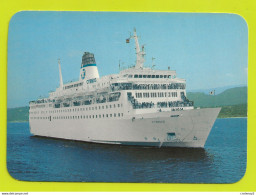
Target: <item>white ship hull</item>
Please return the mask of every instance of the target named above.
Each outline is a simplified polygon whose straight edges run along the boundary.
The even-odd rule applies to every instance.
[[[200,148],[204,147],[205,143],[213,125],[221,108],[206,108],[204,109],[195,109],[178,111],[162,112],[137,115],[133,117],[92,119],[68,119],[46,120],[30,120],[30,130],[33,135],[64,139],[100,143],[130,145],[147,146],[164,147],[187,147]]]
[[[144,67],[144,55],[145,57],[144,45],[140,48],[136,31],[134,28],[134,33],[126,41],[128,44],[130,39],[135,39],[136,57],[136,65],[121,71],[117,74],[107,75],[100,78],[93,53],[88,52],[84,52],[80,69],[79,81],[63,84],[60,62],[59,63],[60,85],[57,89],[49,94],[49,98],[45,98],[30,102],[30,107],[29,116],[31,133],[37,136],[41,136],[81,141],[111,144],[168,147],[203,147],[221,108],[194,109],[192,101],[189,101],[186,95],[186,80],[176,77],[176,71],[172,70],[156,70],[148,67]]]

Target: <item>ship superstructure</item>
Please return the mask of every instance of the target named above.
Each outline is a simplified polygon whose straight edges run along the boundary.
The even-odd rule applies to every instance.
[[[42,136],[75,140],[101,143],[130,145],[178,147],[203,147],[219,112],[221,108],[194,109],[193,102],[189,101],[186,96],[186,80],[176,77],[176,71],[170,70],[156,70],[144,67],[144,58],[145,54],[144,47],[140,48],[136,30],[134,30],[134,34],[127,40],[134,39],[136,48],[136,65],[130,68],[123,70],[118,74],[114,74],[101,77],[99,75],[94,54],[87,52],[83,54],[80,70],[79,81],[63,84],[62,78],[60,60],[59,65],[60,86],[55,91],[50,93],[49,97],[30,102],[29,120],[31,133],[35,135]]]

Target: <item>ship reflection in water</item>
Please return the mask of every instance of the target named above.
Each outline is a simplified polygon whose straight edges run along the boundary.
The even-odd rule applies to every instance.
[[[64,140],[33,136],[29,133],[29,123],[8,123],[7,158],[7,164],[8,170],[11,176],[19,180],[32,181],[63,181],[86,182],[122,182],[163,183],[234,183],[242,178],[246,169],[246,140],[247,118],[235,118],[231,119],[217,119],[210,135],[204,149],[196,148],[156,148],[129,146],[98,144]]]

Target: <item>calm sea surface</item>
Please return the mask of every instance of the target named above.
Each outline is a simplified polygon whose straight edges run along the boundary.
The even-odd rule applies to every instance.
[[[228,119],[217,119],[207,141],[204,149],[160,148],[148,148],[124,146],[97,144],[87,143],[46,138],[31,136],[28,123],[8,123],[7,152],[7,164],[8,170],[11,176],[19,180],[32,181],[71,181],[106,182],[145,182],[178,183],[233,183],[239,181],[243,176],[246,170],[247,142],[247,118],[230,118]]]

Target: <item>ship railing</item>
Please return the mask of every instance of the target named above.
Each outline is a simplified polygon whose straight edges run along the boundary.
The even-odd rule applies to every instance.
[[[166,108],[179,107],[183,108],[184,107],[189,107],[193,106],[193,102],[181,102],[175,101],[177,102],[158,102],[156,105],[156,107],[159,108]],[[150,108],[154,108],[155,106],[155,104],[152,102],[143,102],[141,103],[137,102],[134,98],[131,102],[132,104],[134,109],[139,109]]]
[[[152,108],[154,107],[154,103],[152,102],[143,102],[141,103],[137,101],[134,97],[131,92],[128,92],[127,94],[128,100],[132,105],[134,110],[135,109],[141,109],[148,108]]]
[[[37,100],[36,102],[37,104],[44,103],[45,103],[44,99],[40,100]]]
[[[183,83],[175,83],[170,84],[133,84],[133,85],[132,89],[135,90],[156,90],[160,89],[158,90],[165,89],[185,89],[185,84]]]
[[[106,103],[107,99],[105,97],[103,98],[96,98],[96,103]]]
[[[54,104],[54,108],[60,108],[60,104],[56,103],[58,104]]]
[[[158,108],[162,108],[173,107],[189,107],[193,106],[193,101],[171,101],[169,102],[158,102],[157,105]]]
[[[121,94],[122,93],[119,92],[110,94],[109,93],[108,102],[117,101],[118,101],[121,95]]]
[[[59,103],[60,103],[64,100],[58,99],[54,102]]]
[[[163,90],[170,89],[184,89],[186,88],[186,84],[184,83],[180,83],[162,84],[141,84],[123,83],[113,83],[110,88],[112,92],[113,91],[128,90],[158,90],[165,89]]]
[[[159,108],[177,107],[189,107],[193,106],[193,101],[172,101],[168,102],[157,102],[156,107]],[[156,106],[155,105],[153,102],[143,102],[141,103],[137,101],[134,97],[131,92],[128,92],[127,95],[128,100],[132,105],[134,109],[152,108]]]
[[[92,104],[92,100],[85,100],[84,102],[83,100],[83,105],[91,105]]]
[[[150,102],[143,102],[141,103],[135,103],[134,106],[135,109],[141,109],[150,108],[154,108],[154,103],[152,102],[148,103]]]
[[[66,107],[70,107],[70,104],[68,103],[63,103],[63,106]]]
[[[55,102],[55,100],[53,99],[40,99],[38,100],[31,101],[28,103],[33,104],[37,104],[48,103]]]
[[[81,102],[79,101],[74,101],[73,104],[73,106],[80,106],[81,104]]]
[[[111,84],[110,88],[112,92],[113,91],[126,90],[132,90],[132,83],[115,83]]]

